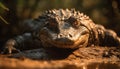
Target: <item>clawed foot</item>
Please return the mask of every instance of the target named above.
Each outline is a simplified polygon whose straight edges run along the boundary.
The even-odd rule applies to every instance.
[[[16,41],[13,39],[11,39],[7,41],[3,49],[2,54],[9,53],[7,54],[11,54],[14,49],[16,51],[19,52],[21,51],[17,49],[14,47],[16,45]]]

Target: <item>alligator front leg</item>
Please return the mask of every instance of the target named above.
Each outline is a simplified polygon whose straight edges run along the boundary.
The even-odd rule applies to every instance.
[[[20,49],[19,45],[20,47],[22,43],[23,44],[25,41],[32,40],[32,38],[33,38],[31,33],[25,33],[22,35],[20,35],[14,38],[8,40],[5,44],[4,49],[3,47],[3,52],[1,53],[7,53],[11,54],[13,50],[20,52],[20,50],[16,48],[18,48],[19,47]]]
[[[113,30],[111,30],[107,29],[105,32],[105,37],[103,45],[104,44],[110,46],[120,46],[120,37],[118,36],[117,35]]]
[[[118,36],[117,35],[113,30],[107,29],[106,29],[101,25],[96,24],[96,26],[98,33],[100,45],[105,46],[120,46],[120,37]]]

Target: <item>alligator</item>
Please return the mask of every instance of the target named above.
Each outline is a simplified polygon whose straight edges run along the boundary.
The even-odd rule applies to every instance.
[[[67,49],[77,49],[82,47],[95,46],[97,45],[102,46],[119,46],[120,44],[120,39],[114,31],[109,29],[103,28],[105,27],[99,24],[95,24],[88,16],[84,14],[79,11],[77,11],[74,9],[52,9],[54,10],[50,10],[46,11],[37,18],[35,19],[27,20],[23,23],[25,27],[26,28],[24,28],[26,32],[24,34],[16,36],[16,37],[10,39],[5,43],[4,50],[6,50],[9,52],[7,53],[12,53],[13,50],[20,50],[16,48],[22,45],[21,44],[25,42],[26,41],[36,39],[40,42],[43,47],[53,47]]]

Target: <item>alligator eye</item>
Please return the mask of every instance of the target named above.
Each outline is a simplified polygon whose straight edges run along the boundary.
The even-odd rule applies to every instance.
[[[79,22],[77,21],[76,21],[71,24],[75,27],[78,27],[79,26]]]
[[[49,25],[51,27],[55,27],[56,25],[56,23],[52,22],[50,22]]]
[[[57,25],[57,21],[54,19],[49,19],[48,22],[49,20],[48,26],[51,27],[56,27]]]
[[[72,17],[71,16],[68,20],[71,24],[72,26],[77,28],[77,26],[78,28],[80,24],[76,18]]]
[[[49,17],[48,22],[46,26],[48,29],[54,32],[59,32],[58,25],[58,23],[56,19],[54,18],[50,18]]]

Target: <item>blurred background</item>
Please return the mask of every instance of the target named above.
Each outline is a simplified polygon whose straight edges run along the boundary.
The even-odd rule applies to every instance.
[[[13,37],[19,34],[22,34],[23,29],[21,27],[20,29],[21,22],[27,19],[36,18],[43,12],[46,10],[53,9],[65,8],[63,9],[69,8],[67,9],[75,8],[75,9],[85,13],[86,14],[96,23],[98,23],[104,25],[106,28],[111,29],[112,29],[117,32],[117,33],[120,37],[120,0],[0,0],[0,46],[3,46],[4,42],[8,39]]]

